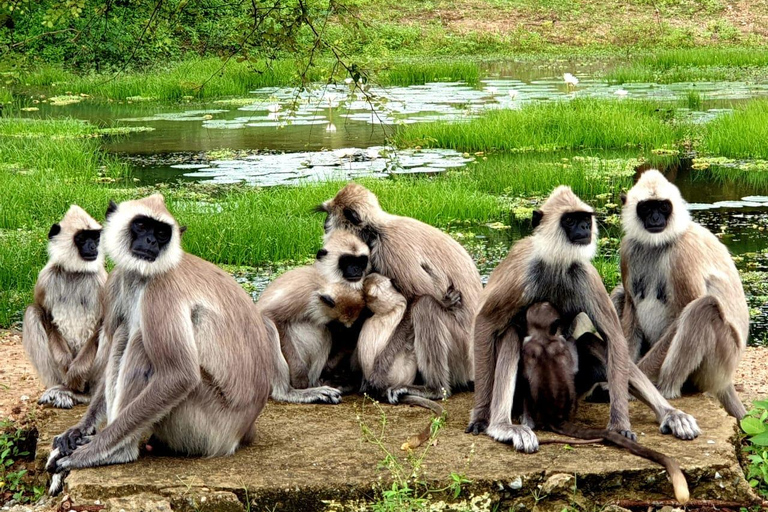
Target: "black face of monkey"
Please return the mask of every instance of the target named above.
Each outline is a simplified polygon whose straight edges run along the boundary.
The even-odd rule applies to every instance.
[[[562,215],[560,222],[561,226],[565,232],[570,242],[576,245],[589,245],[592,241],[592,212],[570,212]]]
[[[664,231],[667,225],[668,219],[672,212],[672,203],[668,200],[646,200],[638,202],[636,210],[638,216],[643,223],[646,230],[651,233],[659,233]]]
[[[345,279],[351,282],[355,282],[359,281],[363,278],[368,265],[368,255],[363,255],[357,256],[349,254],[345,254],[339,258],[338,267]]]
[[[80,230],[74,237],[74,242],[82,259],[86,261],[95,261],[98,256],[98,249],[101,231],[102,230]]]
[[[143,215],[138,215],[132,220],[130,225],[131,239],[131,251],[134,256],[140,259],[152,262],[156,260],[161,251],[165,248],[172,236],[172,226]]]

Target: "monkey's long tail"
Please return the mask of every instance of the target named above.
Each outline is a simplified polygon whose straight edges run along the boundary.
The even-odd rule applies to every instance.
[[[444,415],[445,411],[443,407],[435,401],[417,395],[407,394],[400,397],[399,402],[405,404],[422,407],[430,410],[438,418]],[[415,449],[428,441],[431,436],[432,430],[432,420],[421,432],[410,437],[401,447],[402,450]]]
[[[678,463],[675,459],[664,454],[641,445],[635,441],[629,439],[615,431],[585,428],[567,422],[558,427],[552,427],[551,430],[559,434],[580,439],[588,439],[601,438],[610,443],[625,449],[634,454],[655,462],[665,467],[669,475],[677,501],[683,504],[689,502],[690,496],[687,482]]]

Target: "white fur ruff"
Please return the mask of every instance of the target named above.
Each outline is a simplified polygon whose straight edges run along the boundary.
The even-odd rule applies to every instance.
[[[633,188],[628,192],[625,204],[622,211],[622,224],[625,236],[642,244],[651,246],[668,244],[683,234],[688,228],[691,222],[690,215],[678,188],[667,180],[658,170],[652,169],[643,173]],[[647,200],[666,200],[672,201],[672,212],[668,220],[666,229],[660,233],[651,233],[647,231],[637,214],[637,203]]]

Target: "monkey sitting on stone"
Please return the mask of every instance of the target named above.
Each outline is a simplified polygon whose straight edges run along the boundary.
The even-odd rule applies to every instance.
[[[107,277],[103,255],[99,248],[101,225],[79,206],[73,204],[59,223],[52,225],[48,235],[49,262],[41,271],[35,286],[34,303],[26,309],[23,324],[23,346],[37,373],[47,389],[37,403],[68,409],[79,403],[86,403],[90,400],[87,393],[97,377],[96,361],[99,331],[102,318],[102,296]]]
[[[527,334],[523,341],[522,356],[522,390],[524,394],[522,423],[532,429],[538,427],[563,435],[593,442],[603,441],[625,449],[632,453],[663,465],[667,470],[673,486],[676,499],[684,505],[689,499],[688,485],[677,462],[672,458],[643,446],[612,430],[587,428],[575,425],[571,422],[577,403],[575,377],[578,370],[578,358],[575,340],[565,338],[560,331],[560,315],[550,303],[542,302],[530,306],[526,312]],[[547,440],[538,444],[548,444]]]

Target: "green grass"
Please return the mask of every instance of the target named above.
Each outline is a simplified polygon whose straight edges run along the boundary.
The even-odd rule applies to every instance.
[[[707,81],[727,81],[764,80],[768,69],[768,51],[764,48],[729,48],[705,47],[651,52],[633,56],[628,63],[619,65],[604,74],[604,78],[611,83],[655,82],[663,83]]]
[[[460,60],[449,60],[428,62],[420,61],[409,61],[399,62],[387,67],[378,73],[378,80],[382,85],[405,86],[441,81],[463,81],[473,85],[479,82],[481,70],[478,61]]]
[[[21,90],[44,88],[49,95],[67,93],[86,94],[103,99],[122,100],[137,98],[167,101],[178,101],[185,97],[192,97],[202,99],[242,95],[256,88],[285,85],[299,82],[299,77],[304,68],[300,62],[291,60],[277,60],[269,63],[262,62],[255,65],[249,62],[238,62],[233,59],[226,63],[220,59],[194,57],[177,63],[157,65],[143,71],[128,71],[111,74],[88,74],[82,75],[65,71],[58,65],[41,66],[20,75],[16,87]],[[317,81],[330,73],[330,67],[321,66],[312,70],[306,78]]]
[[[426,123],[406,126],[396,134],[396,143],[401,146],[445,147],[465,151],[551,151],[565,149],[621,149],[629,147],[654,148],[673,145],[687,136],[688,126],[669,123],[667,111],[650,102],[582,99],[577,100],[533,104],[518,110],[496,110],[484,113],[470,121]]]
[[[706,154],[734,158],[751,158],[768,159],[768,100],[762,99],[751,101],[745,105],[737,108],[733,113],[721,115],[706,125],[702,148]]]

